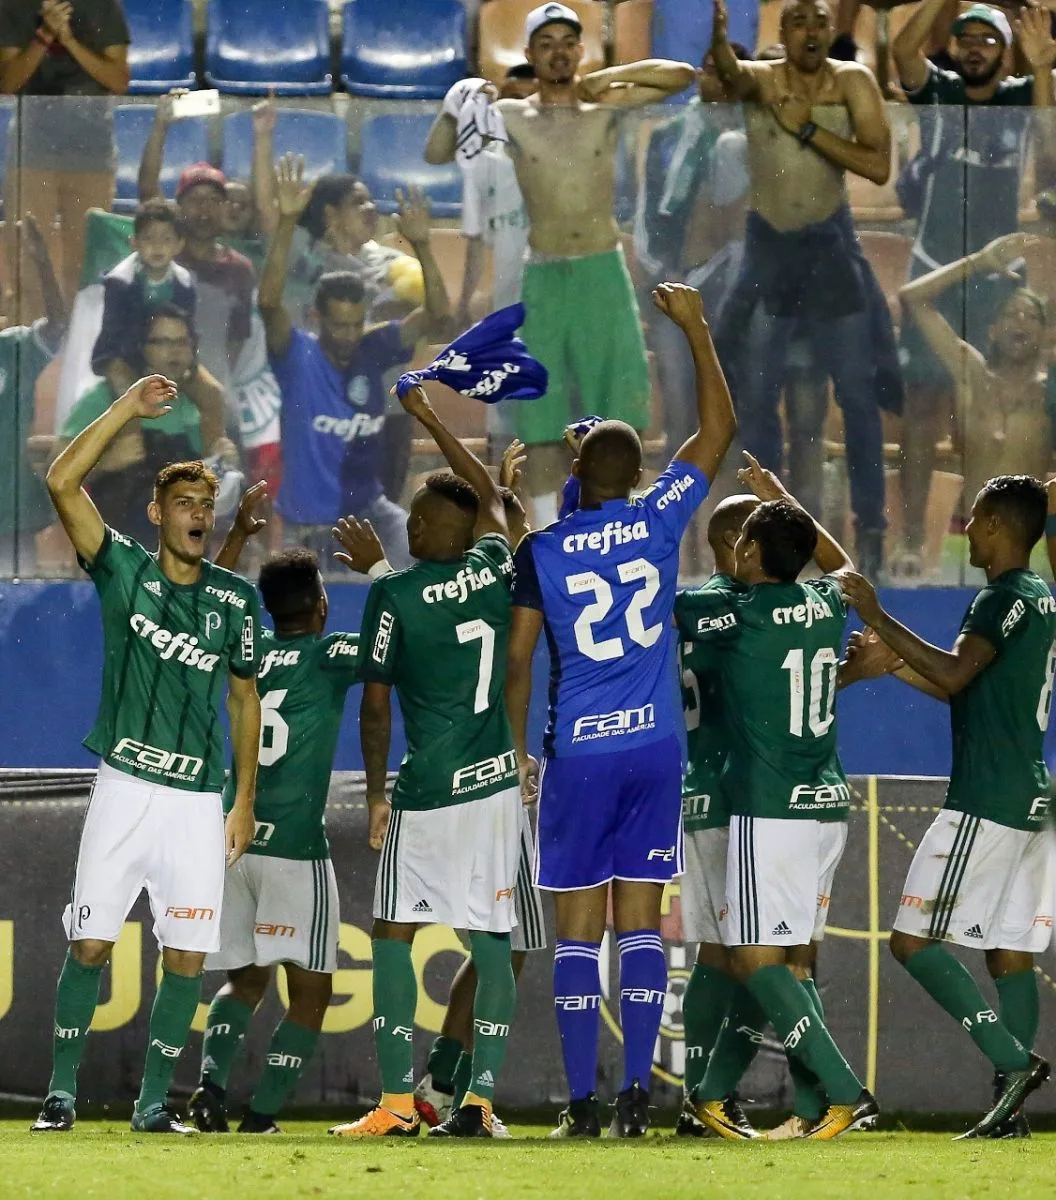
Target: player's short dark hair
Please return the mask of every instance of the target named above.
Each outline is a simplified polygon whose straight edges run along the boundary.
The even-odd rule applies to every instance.
[[[817,542],[817,531],[813,519],[801,507],[784,500],[763,502],[744,521],[743,536],[757,544],[760,552],[760,563],[766,575],[781,582],[794,582],[802,570],[813,557]]]
[[[1037,478],[1027,475],[1004,475],[990,479],[980,490],[979,499],[987,513],[998,517],[1029,551],[1044,534],[1047,514],[1047,494],[1044,486]]]
[[[264,607],[277,623],[289,622],[310,616],[315,610],[323,593],[318,557],[315,552],[302,547],[291,547],[270,555],[260,568],[258,583]]]
[[[167,302],[145,310],[143,318],[143,332],[145,337],[157,321],[165,319],[178,321],[185,325],[192,339],[196,339],[196,331],[191,313],[175,303]]]
[[[179,215],[176,206],[169,201],[162,198],[154,198],[143,203],[139,204],[134,213],[133,224],[135,235],[139,235],[149,226],[155,224],[169,224],[178,236],[182,236],[180,232]]]
[[[205,483],[211,488],[214,498],[219,490],[219,478],[202,460],[192,460],[170,463],[161,468],[156,475],[153,492],[155,502],[159,502],[167,489],[178,483]]]
[[[643,453],[640,437],[629,424],[618,420],[604,420],[590,429],[584,437],[578,453],[578,472],[581,482],[587,483],[599,493],[615,496],[628,493],[642,467]]]
[[[366,293],[362,280],[356,274],[346,271],[325,273],[319,280],[316,289],[314,302],[316,310],[321,313],[325,313],[326,305],[331,300],[361,305],[365,300]]]
[[[505,486],[499,486],[498,491],[506,513],[510,513],[519,514],[522,510],[522,506],[520,501],[513,489]]]
[[[714,511],[708,523],[707,532],[708,542],[715,551],[721,546],[726,535],[731,532],[740,533],[748,517],[759,505],[760,501],[752,495],[746,494],[728,497],[721,501]]]
[[[339,207],[361,181],[356,176],[346,173],[321,175],[314,185],[310,199],[299,221],[313,239],[318,240],[324,237],[326,230],[325,210],[329,207]]]
[[[480,505],[479,495],[476,490],[469,482],[450,471],[438,471],[428,476],[424,485],[428,491],[450,502],[463,512],[476,518]]]
[[[534,80],[536,77],[534,66],[526,61],[512,66],[505,72],[505,79],[515,81],[525,81]]]

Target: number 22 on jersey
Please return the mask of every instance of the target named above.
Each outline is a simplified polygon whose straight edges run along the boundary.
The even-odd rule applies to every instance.
[[[622,636],[616,635],[595,641],[595,628],[607,618],[615,602],[611,585],[593,570],[566,577],[566,587],[570,595],[593,594],[595,600],[585,606],[573,625],[577,647],[585,656],[599,662],[621,658],[627,652]],[[659,570],[642,557],[618,565],[617,572],[621,584],[638,583],[623,618],[631,642],[648,649],[657,643],[664,629],[661,623],[645,626],[644,612],[657,596],[660,588]]]

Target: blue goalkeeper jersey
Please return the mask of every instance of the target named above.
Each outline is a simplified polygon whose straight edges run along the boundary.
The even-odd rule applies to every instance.
[[[595,508],[581,509],[545,529],[531,533],[520,544],[515,559],[514,605],[542,611],[551,664],[549,717],[544,738],[544,754],[549,757],[569,757],[636,748],[673,735],[682,720],[673,678],[676,637],[672,621],[681,536],[708,492],[708,481],[696,466],[674,460],[649,490],[637,498],[611,500]]]

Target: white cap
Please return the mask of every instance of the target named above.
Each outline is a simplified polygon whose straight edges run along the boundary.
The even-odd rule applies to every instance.
[[[582,22],[576,11],[565,5],[557,2],[543,4],[529,12],[526,19],[525,30],[525,41],[529,43],[534,33],[544,26],[553,23],[565,23],[574,27],[578,33],[582,33]]]

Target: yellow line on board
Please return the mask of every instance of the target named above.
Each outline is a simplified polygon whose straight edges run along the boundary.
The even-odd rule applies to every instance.
[[[877,1065],[879,1015],[879,988],[880,984],[879,947],[880,924],[879,903],[879,814],[877,777],[871,774],[867,782],[868,808],[868,848],[869,934],[869,985],[866,1084],[869,1091],[875,1093]]]

